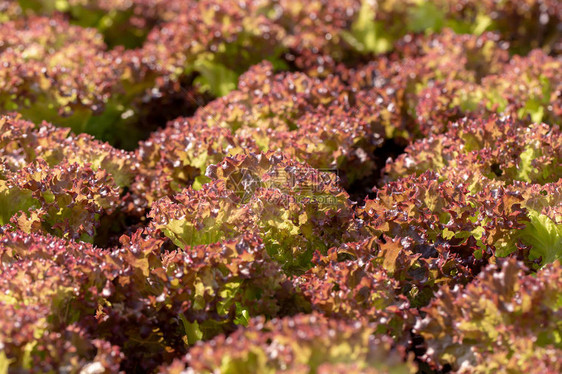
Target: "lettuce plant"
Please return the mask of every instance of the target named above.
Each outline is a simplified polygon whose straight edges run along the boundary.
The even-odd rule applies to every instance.
[[[345,370],[354,373],[415,373],[415,366],[410,360],[403,364],[400,351],[392,348],[392,342],[385,336],[373,335],[372,324],[352,323],[327,318],[316,314],[275,319],[267,322],[260,318],[252,319],[247,328],[236,332],[228,337],[222,335],[209,342],[195,346],[185,359],[191,369],[204,373],[211,373],[217,371],[236,373],[266,373],[282,371],[326,373]],[[167,368],[163,368],[163,372],[176,373],[186,366],[177,360]]]
[[[552,355],[560,351],[560,316],[561,310],[559,290],[560,272],[560,263],[554,263],[541,270],[535,275],[526,275],[526,269],[514,260],[507,260],[501,265],[493,265],[486,269],[475,282],[463,288],[443,288],[436,299],[425,309],[426,317],[420,321],[416,328],[426,339],[428,346],[426,355],[436,366],[448,364],[462,372],[490,373],[496,368],[505,372],[517,365],[527,359],[539,363],[537,368],[528,367],[533,372],[542,368],[548,371],[558,367],[559,361],[553,360]]]
[[[199,244],[209,244],[246,232],[252,232],[262,237],[268,253],[284,267],[295,270],[308,268],[314,250],[325,251],[345,238],[352,238],[358,234],[359,228],[353,217],[352,204],[347,195],[337,184],[333,174],[319,172],[306,164],[295,162],[280,154],[269,153],[263,154],[250,153],[227,158],[219,164],[210,166],[206,172],[211,181],[198,190],[189,188],[172,197],[166,197],[154,203],[149,215],[152,219],[151,227],[161,231],[181,248]]]

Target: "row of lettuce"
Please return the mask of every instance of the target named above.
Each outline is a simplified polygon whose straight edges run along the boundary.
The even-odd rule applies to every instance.
[[[390,62],[398,69],[418,73],[420,61],[413,61],[428,48],[412,40],[413,36],[449,30],[477,35],[492,31],[503,40],[510,43],[509,52],[525,54],[531,49],[540,48],[547,54],[558,55],[562,49],[560,24],[562,16],[562,6],[558,0],[497,1],[483,0],[469,2],[460,0],[421,1],[317,0],[305,4],[289,0],[213,0],[195,1],[173,0],[108,0],[104,1],[76,0],[2,0],[0,4],[0,78],[0,109],[17,111],[33,122],[45,120],[71,128],[76,133],[85,132],[125,149],[135,149],[137,140],[145,138],[156,122],[163,123],[182,113],[191,112],[214,96],[222,96],[235,89],[238,77],[253,65],[267,59],[276,70],[299,70],[313,77],[325,77],[337,70],[341,63],[351,65],[368,61],[373,54],[396,52]],[[437,101],[440,90],[453,90],[455,99],[461,106],[470,107],[487,95],[490,103],[504,109],[520,92],[513,92],[508,96],[497,96],[497,91],[505,90],[512,77],[503,75],[508,52],[508,44],[495,45],[486,38],[472,47],[481,53],[465,55],[463,46],[459,57],[453,52],[442,58],[443,51],[458,50],[455,41],[444,39],[444,46],[434,45],[427,59],[441,65],[433,68],[433,74],[445,75],[466,57],[475,69],[472,75],[449,76],[450,83],[432,86],[423,109]],[[548,113],[539,113],[543,100],[533,97],[521,111],[534,113],[535,119]],[[551,89],[546,75],[534,83],[532,93],[544,96]],[[474,90],[463,83],[478,84],[485,75],[498,75],[499,82],[490,77],[481,89]],[[409,91],[427,88],[427,82],[402,82]],[[541,61],[520,61],[530,69]],[[396,59],[407,58],[403,67],[396,65]],[[518,76],[516,66],[508,70]],[[439,103],[448,114],[447,103]],[[527,87],[522,87],[520,91],[528,95]]]
[[[396,1],[392,0],[377,1],[345,0],[337,2],[332,0],[315,0],[306,4],[292,2],[287,0],[250,0],[221,2],[205,0],[187,1],[173,0],[4,0],[0,4],[3,11],[2,22],[29,16],[66,16],[74,25],[98,29],[110,46],[121,45],[131,48],[141,46],[145,40],[166,27],[173,28],[185,23],[187,17],[205,22],[203,27],[221,27],[218,23],[224,19],[235,21],[234,26],[242,25],[244,29],[221,26],[237,34],[246,35],[250,29],[250,19],[258,20],[263,29],[251,32],[259,40],[268,39],[260,33],[275,30],[270,36],[280,37],[275,41],[285,48],[302,51],[315,47],[326,54],[338,57],[364,51],[387,52],[394,41],[409,32],[439,31],[444,27],[454,28],[457,32],[477,34],[489,30],[497,30],[510,40],[516,40],[519,50],[544,45],[550,48],[559,48],[556,31],[561,11],[560,4],[555,0],[500,1],[482,0],[473,1],[451,0],[423,1],[419,0]],[[203,29],[198,25],[186,25],[197,30]],[[333,38],[326,38],[322,32],[329,32]],[[204,37],[195,34],[194,39]],[[178,15],[186,18],[178,20]]]

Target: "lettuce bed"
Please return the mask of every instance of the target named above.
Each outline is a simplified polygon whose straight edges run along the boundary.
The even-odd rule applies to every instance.
[[[562,373],[562,132],[562,3],[556,0],[465,1],[271,0],[56,0],[0,0],[0,374],[13,373],[332,373]]]

